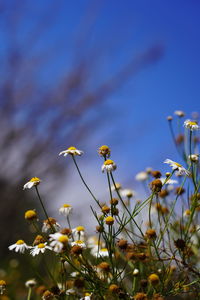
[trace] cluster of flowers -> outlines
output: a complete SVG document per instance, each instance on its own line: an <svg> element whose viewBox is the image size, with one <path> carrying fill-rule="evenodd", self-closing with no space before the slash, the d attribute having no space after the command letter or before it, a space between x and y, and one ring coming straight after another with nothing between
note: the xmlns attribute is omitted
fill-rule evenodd
<svg viewBox="0 0 200 300"><path fill-rule="evenodd" d="M43 285L38 287L39 294L43 300L52 299L82 299L88 300L93 299L125 299L144 300L151 299L163 300L166 296L179 294L188 292L196 295L193 288L199 287L199 279L200 274L197 268L198 253L195 258L194 246L199 248L200 242L197 226L194 221L198 216L200 196L199 189L200 185L199 176L199 154L191 152L197 148L193 147L192 140L194 132L200 129L196 121L186 120L183 125L189 132L189 152L183 155L187 168L169 158L163 161L173 169L162 176L160 171L149 168L137 174L135 179L148 185L148 197L145 201L136 200L136 192L131 189L123 189L121 184L115 182L113 174L117 167L116 163L110 159L111 151L107 145L103 145L98 149L98 153L104 160L101 170L106 172L110 197L109 204L101 203L94 195L84 180L76 160L76 156L81 156L84 152L72 146L65 150L58 154L71 157L83 183L100 210L100 215L92 207L92 212L97 222L96 230L97 236L87 237L84 225L71 228L70 219L73 209L70 204L65 204L59 209L59 213L65 217L68 227L62 228L55 218L49 217L40 195L38 186L41 182L40 178L34 177L25 184L23 189L35 189L46 217L40 230L38 215L36 210L29 210L25 212L25 219L33 225L37 234L32 245L28 245L22 238L8 248L23 254L26 250L34 257L48 252L56 255L61 265L62 278L56 280L56 285L49 289ZM185 201L183 197L185 192L184 185L187 179L191 187L189 205ZM26 286L29 290L27 300L31 300L31 293L36 284L36 279L26 281ZM183 198L182 214L178 215L175 209L178 198ZM6 287L6 280L0 280L0 291L4 294ZM175 115L180 118L184 117L184 113L176 110ZM189 269L191 275L183 279ZM144 211L146 215L138 218L139 214ZM172 117L167 117L171 127ZM179 184L178 188L174 188L175 184ZM142 224L145 217L146 224ZM173 201L168 200L170 195ZM178 179L173 179L174 174ZM176 147L179 142L175 141ZM187 209L183 209L187 205Z"/></svg>

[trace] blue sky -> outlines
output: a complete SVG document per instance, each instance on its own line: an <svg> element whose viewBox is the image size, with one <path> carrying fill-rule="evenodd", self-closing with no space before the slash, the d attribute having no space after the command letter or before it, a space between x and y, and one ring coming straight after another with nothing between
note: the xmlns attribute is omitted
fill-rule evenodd
<svg viewBox="0 0 200 300"><path fill-rule="evenodd" d="M157 169L163 167L162 161L167 157L177 159L174 147L171 140L166 119L169 114L173 114L174 110L183 109L188 115L193 111L199 111L200 88L199 90L200 66L199 54L200 50L200 2L194 0L160 1L128 0L91 1L79 0L59 1L53 4L46 0L33 2L26 0L24 8L25 12L17 36L19 43L26 46L31 38L32 29L39 24L45 23L45 14L49 14L50 8L54 4L52 19L45 32L39 32L39 43L31 45L29 57L37 53L45 54L48 48L55 56L51 63L47 65L45 69L40 70L37 75L39 81L43 84L43 88L48 88L58 78L61 71L70 69L74 62L74 53L83 55L90 60L90 54L96 51L98 60L92 58L91 62L94 66L94 73L91 77L90 85L95 86L104 79L108 78L139 53L146 50L154 45L158 44L164 46L164 56L156 63L148 66L142 70L111 96L109 96L106 103L101 110L93 112L94 116L98 116L102 123L87 143L81 143L85 151L95 159L97 147L104 143L111 146L113 150L113 157L118 163L123 174L128 172L131 176L148 165ZM10 1L10 12L15 13L15 7L20 11L19 1ZM86 32L86 43L81 44L81 40L85 37ZM6 30L0 33L6 39ZM1 45L1 52L6 50ZM59 51L57 53L56 44L58 44ZM86 28L90 28L87 32Z"/></svg>

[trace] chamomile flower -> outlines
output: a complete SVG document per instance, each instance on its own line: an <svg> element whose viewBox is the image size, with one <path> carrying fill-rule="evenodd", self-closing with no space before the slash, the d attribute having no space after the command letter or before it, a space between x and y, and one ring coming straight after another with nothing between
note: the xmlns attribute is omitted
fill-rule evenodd
<svg viewBox="0 0 200 300"><path fill-rule="evenodd" d="M40 178L36 177L34 177L30 179L23 187L23 189L29 189L33 187L34 186L36 186L41 182Z"/></svg>
<svg viewBox="0 0 200 300"><path fill-rule="evenodd" d="M14 250L15 252L24 253L25 251L26 250L30 248L32 248L26 244L23 240L19 240L14 244L9 246L8 249L10 250Z"/></svg>
<svg viewBox="0 0 200 300"><path fill-rule="evenodd" d="M33 256L37 255L41 253L43 254L47 249L50 250L51 250L53 249L46 244L48 243L41 243L37 245L31 248L33 249L30 250L30 254Z"/></svg>
<svg viewBox="0 0 200 300"><path fill-rule="evenodd" d="M71 213L73 208L72 207L71 205L67 204L63 204L61 208L60 206L59 213L65 216L66 217L68 217L70 213Z"/></svg>
<svg viewBox="0 0 200 300"><path fill-rule="evenodd" d="M121 196L124 197L130 198L134 196L135 196L135 192L133 190L129 189L122 189L120 192Z"/></svg>
<svg viewBox="0 0 200 300"><path fill-rule="evenodd" d="M60 157L60 155L67 156L68 154L76 156L75 155L81 156L83 153L83 151L77 149L76 147L72 146L70 147L66 150L60 152L59 155Z"/></svg>
<svg viewBox="0 0 200 300"><path fill-rule="evenodd" d="M166 180L166 178L165 177L161 177L160 179L164 185L164 182L167 186L168 185L178 184L178 181L170 178Z"/></svg>
<svg viewBox="0 0 200 300"><path fill-rule="evenodd" d="M85 234L85 228L83 226L79 226L75 228L73 230L72 228L72 233L75 240L84 240Z"/></svg>
<svg viewBox="0 0 200 300"><path fill-rule="evenodd" d="M180 175L185 175L190 176L190 172L185 169L182 165L176 162L169 159L167 159L163 162L167 164L168 164L173 168L171 169L176 170L178 171Z"/></svg>
<svg viewBox="0 0 200 300"><path fill-rule="evenodd" d="M115 190L119 191L122 187L120 183L115 183L115 185L112 185L111 188L112 191L117 191Z"/></svg>
<svg viewBox="0 0 200 300"><path fill-rule="evenodd" d="M86 244L81 240L76 240L78 241L71 242L71 246L73 247L74 246L80 246L80 247L85 249L86 248Z"/></svg>
<svg viewBox="0 0 200 300"><path fill-rule="evenodd" d="M96 247L91 250L91 254L96 257L100 257L98 256L104 257L108 257L109 255L108 250L109 249L105 248L98 249L98 247Z"/></svg>
<svg viewBox="0 0 200 300"><path fill-rule="evenodd" d="M107 171L107 172L111 172L115 170L116 170L117 167L114 161L109 159L107 160L106 160L102 166L102 172Z"/></svg>
<svg viewBox="0 0 200 300"><path fill-rule="evenodd" d="M196 121L193 121L188 119L188 121L187 119L184 123L184 127L190 129L191 131L195 130L199 130L200 128L200 127Z"/></svg>
<svg viewBox="0 0 200 300"><path fill-rule="evenodd" d="M43 232L47 233L50 229L51 230L52 227L56 230L54 231L58 231L60 229L60 225L57 223L56 219L55 219L51 217L49 217L49 218L43 221L43 223L42 232Z"/></svg>
<svg viewBox="0 0 200 300"><path fill-rule="evenodd" d="M31 280L27 280L25 283L25 286L28 288L34 288L32 287L36 286L37 283L35 279L29 279Z"/></svg>
<svg viewBox="0 0 200 300"><path fill-rule="evenodd" d="M53 251L57 253L61 253L64 248L67 244L69 240L68 236L66 235L60 234L62 233L56 232L58 233L50 234L49 237L50 237L49 240L51 241L50 246L53 250Z"/></svg>
<svg viewBox="0 0 200 300"><path fill-rule="evenodd" d="M1 296L4 292L6 288L6 282L4 280L0 280L0 294Z"/></svg>
<svg viewBox="0 0 200 300"><path fill-rule="evenodd" d="M148 179L148 175L147 172L143 171L142 171L138 173L137 173L135 177L136 180L139 181L146 181Z"/></svg>

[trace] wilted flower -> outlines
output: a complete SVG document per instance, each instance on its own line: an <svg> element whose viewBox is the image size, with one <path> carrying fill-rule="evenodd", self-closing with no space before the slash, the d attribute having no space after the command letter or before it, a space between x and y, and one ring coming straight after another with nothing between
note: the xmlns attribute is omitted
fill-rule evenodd
<svg viewBox="0 0 200 300"><path fill-rule="evenodd" d="M109 157L110 156L110 152L111 152L109 147L106 145L101 146L98 150L99 155L100 155L104 157Z"/></svg>
<svg viewBox="0 0 200 300"><path fill-rule="evenodd" d="M188 176L190 176L190 172L185 169L182 165L176 162L169 159L166 159L164 162L164 163L169 164L172 168L173 170L177 170L180 174L184 175L184 174Z"/></svg>
<svg viewBox="0 0 200 300"><path fill-rule="evenodd" d="M114 161L109 159L107 160L106 160L102 166L102 172L107 171L107 172L111 172L115 170L116 170L117 167Z"/></svg>
<svg viewBox="0 0 200 300"><path fill-rule="evenodd" d="M197 123L196 121L192 121L188 119L188 121L187 119L184 123L184 127L190 129L191 131L195 130L199 130L200 128L200 127Z"/></svg>
<svg viewBox="0 0 200 300"><path fill-rule="evenodd" d="M71 205L67 204L63 204L61 208L59 209L59 213L65 216L66 217L71 213L73 208L72 207Z"/></svg>
<svg viewBox="0 0 200 300"><path fill-rule="evenodd" d="M23 189L29 189L33 187L34 186L36 186L41 182L40 178L36 177L34 177L30 179L23 187Z"/></svg>
<svg viewBox="0 0 200 300"><path fill-rule="evenodd" d="M58 231L60 229L60 225L57 223L56 219L55 219L51 217L49 217L49 218L43 221L42 233L43 232L47 232L53 227L55 231Z"/></svg>
<svg viewBox="0 0 200 300"><path fill-rule="evenodd" d="M83 151L77 149L76 147L72 146L70 147L66 150L60 152L59 155L59 156L62 155L67 156L68 154L72 155L76 155L81 156L83 153Z"/></svg>
<svg viewBox="0 0 200 300"><path fill-rule="evenodd" d="M11 250L15 250L15 252L24 253L25 251L26 250L30 248L32 248L26 244L23 240L19 240L14 244L9 246L8 249Z"/></svg>
<svg viewBox="0 0 200 300"><path fill-rule="evenodd" d="M115 185L112 185L111 188L112 191L120 190L121 188L121 184L119 183L115 183Z"/></svg>
<svg viewBox="0 0 200 300"><path fill-rule="evenodd" d="M30 252L31 255L34 256L39 254L40 253L44 253L47 249L52 250L52 248L48 246L47 247L47 243L41 243L33 247L32 248Z"/></svg>
<svg viewBox="0 0 200 300"><path fill-rule="evenodd" d="M43 293L42 298L42 300L53 300L54 298L54 294L48 290L47 290Z"/></svg>

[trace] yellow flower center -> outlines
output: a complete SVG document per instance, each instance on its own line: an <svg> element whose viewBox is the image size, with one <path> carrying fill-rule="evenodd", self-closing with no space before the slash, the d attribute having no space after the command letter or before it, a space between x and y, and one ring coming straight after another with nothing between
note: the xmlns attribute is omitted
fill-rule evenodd
<svg viewBox="0 0 200 300"><path fill-rule="evenodd" d="M65 235L63 235L59 237L58 240L59 242L63 243L67 243L68 241L68 237Z"/></svg>
<svg viewBox="0 0 200 300"><path fill-rule="evenodd" d="M20 245L24 244L24 241L23 240L19 240L15 243L18 245Z"/></svg>
<svg viewBox="0 0 200 300"><path fill-rule="evenodd" d="M107 145L103 145L98 149L105 151L105 150L109 150L109 147Z"/></svg>
<svg viewBox="0 0 200 300"><path fill-rule="evenodd" d="M190 126L197 125L197 122L193 121L188 121L188 125Z"/></svg>
<svg viewBox="0 0 200 300"><path fill-rule="evenodd" d="M36 177L32 177L34 178L31 178L30 182L40 182L40 178Z"/></svg>
<svg viewBox="0 0 200 300"><path fill-rule="evenodd" d="M91 296L91 294L89 293L85 293L85 296Z"/></svg>
<svg viewBox="0 0 200 300"><path fill-rule="evenodd" d="M63 207L66 208L68 208L72 206L68 204L64 204Z"/></svg>
<svg viewBox="0 0 200 300"><path fill-rule="evenodd" d="M35 211L33 210L29 210L25 212L25 219L31 219L36 217L37 215Z"/></svg>
<svg viewBox="0 0 200 300"><path fill-rule="evenodd" d="M81 231L85 231L85 228L83 226L80 226L76 227L76 229L79 233Z"/></svg>
<svg viewBox="0 0 200 300"><path fill-rule="evenodd" d="M73 146L72 146L67 149L68 150L77 150L77 148Z"/></svg>
<svg viewBox="0 0 200 300"><path fill-rule="evenodd" d="M182 165L178 163L174 162L174 164L178 167L182 167Z"/></svg>
<svg viewBox="0 0 200 300"><path fill-rule="evenodd" d="M114 163L114 161L109 159L105 161L104 164L105 165L115 164Z"/></svg>
<svg viewBox="0 0 200 300"><path fill-rule="evenodd" d="M3 280L0 280L0 286L5 286L6 284L7 283Z"/></svg>
<svg viewBox="0 0 200 300"><path fill-rule="evenodd" d="M114 222L114 218L111 216L109 216L105 218L105 221L108 222Z"/></svg>
<svg viewBox="0 0 200 300"><path fill-rule="evenodd" d="M83 244L83 241L79 240L78 240L77 239L76 244L81 244L79 245Z"/></svg>
<svg viewBox="0 0 200 300"><path fill-rule="evenodd" d="M102 248L101 251L103 252L107 252L108 251L107 248Z"/></svg>
<svg viewBox="0 0 200 300"><path fill-rule="evenodd" d="M44 243L40 243L39 245L38 243L38 248L41 248L39 249L44 248L45 248L45 244Z"/></svg>

